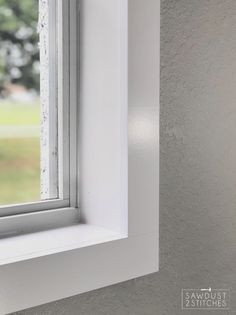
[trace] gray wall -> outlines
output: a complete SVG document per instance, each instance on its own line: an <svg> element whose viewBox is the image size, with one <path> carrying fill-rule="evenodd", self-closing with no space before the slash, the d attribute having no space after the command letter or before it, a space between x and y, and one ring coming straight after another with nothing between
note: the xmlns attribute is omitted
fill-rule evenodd
<svg viewBox="0 0 236 315"><path fill-rule="evenodd" d="M236 0L162 0L161 59L161 151L160 224L161 268L159 273L93 292L17 313L27 315L78 315L163 315L196 314L196 311L181 312L180 307L180 298L181 288L195 288L211 286L215 288L231 288L231 314L236 314L236 162ZM209 314L209 312L197 311L197 314ZM218 310L217 314L227 314Z"/></svg>

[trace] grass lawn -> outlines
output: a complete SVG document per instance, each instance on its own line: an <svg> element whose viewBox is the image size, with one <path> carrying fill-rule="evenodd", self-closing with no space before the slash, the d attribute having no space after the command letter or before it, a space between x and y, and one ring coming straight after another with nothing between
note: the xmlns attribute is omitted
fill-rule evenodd
<svg viewBox="0 0 236 315"><path fill-rule="evenodd" d="M26 139L0 139L0 204L4 204L19 203L40 200L40 162L39 139L35 138L28 138Z"/></svg>
<svg viewBox="0 0 236 315"><path fill-rule="evenodd" d="M0 134L0 205L29 202L32 201L40 200L40 150L39 137L33 137L21 138L17 137L6 138ZM3 103L0 102L0 126L13 126L17 133L17 126L38 126L40 118L39 111L39 106L35 105L14 104L5 102Z"/></svg>
<svg viewBox="0 0 236 315"><path fill-rule="evenodd" d="M19 104L8 101L0 101L0 126L12 125L16 126L21 125L39 125L40 123L40 109L39 102L35 102L34 104L23 104L21 103Z"/></svg>

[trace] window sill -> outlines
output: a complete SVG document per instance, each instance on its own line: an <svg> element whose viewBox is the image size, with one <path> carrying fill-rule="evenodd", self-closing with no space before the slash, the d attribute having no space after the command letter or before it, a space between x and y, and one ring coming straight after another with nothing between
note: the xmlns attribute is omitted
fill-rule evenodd
<svg viewBox="0 0 236 315"><path fill-rule="evenodd" d="M78 224L65 227L44 231L6 238L0 240L0 265L5 265L13 263L49 255L72 250L116 240L126 237L112 231L96 226L85 224Z"/></svg>

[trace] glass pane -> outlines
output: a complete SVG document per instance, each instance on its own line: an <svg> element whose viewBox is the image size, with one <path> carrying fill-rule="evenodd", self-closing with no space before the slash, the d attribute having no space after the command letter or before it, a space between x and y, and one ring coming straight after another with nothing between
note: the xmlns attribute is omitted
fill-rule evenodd
<svg viewBox="0 0 236 315"><path fill-rule="evenodd" d="M45 136L50 137L49 133L45 134L46 125L41 123L43 116L49 125L49 113L46 118L46 113L45 106L49 106L49 96L45 88L41 87L43 76L47 78L49 71L49 66L47 66L47 73L42 75L42 62L46 62L42 59L40 64L41 55L40 51L43 47L48 55L48 28L44 36L45 44L38 45L42 35L39 35L40 25L39 13L40 3L48 9L48 2L40 0L0 0L0 205L14 204L19 203L26 203L43 199L57 198L57 190L43 195L41 183L42 175L43 171L47 173L47 169L42 170L42 161L46 153L50 159L49 151L42 152L43 143L47 142L48 146L49 140ZM43 18L46 26L48 23L47 16ZM44 110L42 110L42 100L44 103ZM49 85L49 79L44 83ZM48 167L45 163L44 168Z"/></svg>

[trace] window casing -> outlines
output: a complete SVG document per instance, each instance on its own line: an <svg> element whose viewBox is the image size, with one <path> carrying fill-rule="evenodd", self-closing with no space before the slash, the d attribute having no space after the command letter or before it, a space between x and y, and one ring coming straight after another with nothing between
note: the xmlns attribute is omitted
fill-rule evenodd
<svg viewBox="0 0 236 315"><path fill-rule="evenodd" d="M70 92L62 95L67 99L69 93L70 103L76 103L76 91L80 85L79 118L75 118L73 105L70 111L70 123L79 135L79 172L70 167L70 187L70 205L76 200L76 193L73 198L71 188L75 188L76 174L79 178L80 197L79 204L81 209L80 224L34 233L25 234L18 237L7 237L0 240L0 314L3 315L124 281L158 271L158 185L159 155L158 151L159 71L159 0L70 0L70 17L69 26L71 30L78 29L76 17L80 16L80 57L77 50L79 42L75 32L70 32L69 47L69 63L73 70L80 62L80 84L75 82L76 72L70 71ZM21 219L23 224L35 217L37 222L43 223L55 212L64 214L73 213L73 208L38 212L11 217ZM69 138L70 151L73 151L76 134L72 133ZM70 165L77 157L77 151L70 155ZM118 156L120 157L120 167L122 174L117 170ZM0 228L2 223L10 217L0 218ZM119 116L113 107L122 109ZM24 230L30 233L30 224ZM69 38L63 37L67 44ZM118 93L123 90L122 96Z"/></svg>

